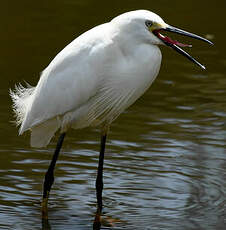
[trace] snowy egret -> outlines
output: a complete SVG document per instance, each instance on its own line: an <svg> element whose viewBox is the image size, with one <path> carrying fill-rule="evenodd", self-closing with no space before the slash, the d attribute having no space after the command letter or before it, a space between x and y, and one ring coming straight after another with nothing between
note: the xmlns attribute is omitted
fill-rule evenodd
<svg viewBox="0 0 226 230"><path fill-rule="evenodd" d="M103 169L103 165L106 139L108 130L110 125L121 113L138 99L150 86L158 74L161 63L161 53L158 45L164 44L170 47L204 69L205 67L183 50L180 47L190 47L190 45L180 43L160 33L166 31L180 34L204 41L210 44L213 43L199 36L174 27L167 24L156 14L146 10L138 10L125 13L114 18L110 22L97 26L81 35L64 48L53 60L49 65L42 73L39 81L36 87L23 87L22 85L16 86L15 90L10 92L13 102L13 108L17 118L17 125L20 125L19 134L23 134L27 130L31 130L31 146L39 147L47 146L57 130L60 130L60 136L50 165L45 175L42 206L43 215L47 216L47 204L50 190L54 180L54 169L65 135L69 128L79 129L89 126L99 126L101 130L101 142L96 184L98 210L102 211Z"/></svg>

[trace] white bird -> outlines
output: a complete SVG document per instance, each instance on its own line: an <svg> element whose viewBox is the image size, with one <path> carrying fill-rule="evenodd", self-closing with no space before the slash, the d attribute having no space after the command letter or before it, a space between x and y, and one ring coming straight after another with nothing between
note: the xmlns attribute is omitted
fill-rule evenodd
<svg viewBox="0 0 226 230"><path fill-rule="evenodd" d="M13 102L13 106L17 119L16 118L17 125L20 125L19 134L23 134L27 130L31 130L31 146L38 147L42 147L47 146L57 130L61 133L54 156L45 177L42 208L45 217L47 210L47 203L49 194L53 181L53 173L55 165L65 134L70 128L79 129L89 126L99 126L102 134L100 157L96 184L98 208L101 212L102 206L102 195L103 183L102 178L104 151L107 132L110 125L121 113L138 99L150 86L158 74L160 68L162 56L158 45L165 45L169 46L195 63L204 69L206 68L179 47L191 46L179 42L161 34L160 31L168 31L192 37L213 44L206 39L171 26L167 24L156 14L146 10L138 10L125 13L114 18L110 22L97 26L81 35L64 48L53 60L49 65L42 73L39 81L36 87L28 87L26 88L21 85L17 86L15 90L10 92Z"/></svg>

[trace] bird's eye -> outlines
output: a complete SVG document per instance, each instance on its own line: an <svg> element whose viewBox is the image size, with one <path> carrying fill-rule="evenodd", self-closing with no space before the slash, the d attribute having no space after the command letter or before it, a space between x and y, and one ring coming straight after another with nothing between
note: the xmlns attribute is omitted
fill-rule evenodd
<svg viewBox="0 0 226 230"><path fill-rule="evenodd" d="M152 26L153 24L153 22L149 20L145 21L145 23L148 28Z"/></svg>

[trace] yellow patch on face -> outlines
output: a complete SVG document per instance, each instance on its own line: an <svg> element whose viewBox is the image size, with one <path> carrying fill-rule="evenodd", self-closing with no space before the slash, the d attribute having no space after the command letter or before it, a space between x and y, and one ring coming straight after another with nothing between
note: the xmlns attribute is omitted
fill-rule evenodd
<svg viewBox="0 0 226 230"><path fill-rule="evenodd" d="M164 23L161 24L159 23L154 22L152 26L149 28L150 32L154 31L155 30L166 28L166 24Z"/></svg>

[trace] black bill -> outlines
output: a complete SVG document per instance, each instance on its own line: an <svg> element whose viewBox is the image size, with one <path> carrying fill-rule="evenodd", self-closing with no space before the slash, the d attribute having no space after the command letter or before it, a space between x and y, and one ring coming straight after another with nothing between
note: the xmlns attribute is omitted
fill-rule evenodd
<svg viewBox="0 0 226 230"><path fill-rule="evenodd" d="M203 69L205 69L205 66L201 64L195 59L181 48L179 47L191 47L191 45L184 44L179 42L175 40L173 40L169 37L160 34L161 31L166 31L175 33L180 34L184 36L186 36L203 41L209 44L213 45L214 44L210 41L202 37L186 31L168 25L166 28L158 29L153 31L154 34L165 44L184 56L194 63L199 66Z"/></svg>

